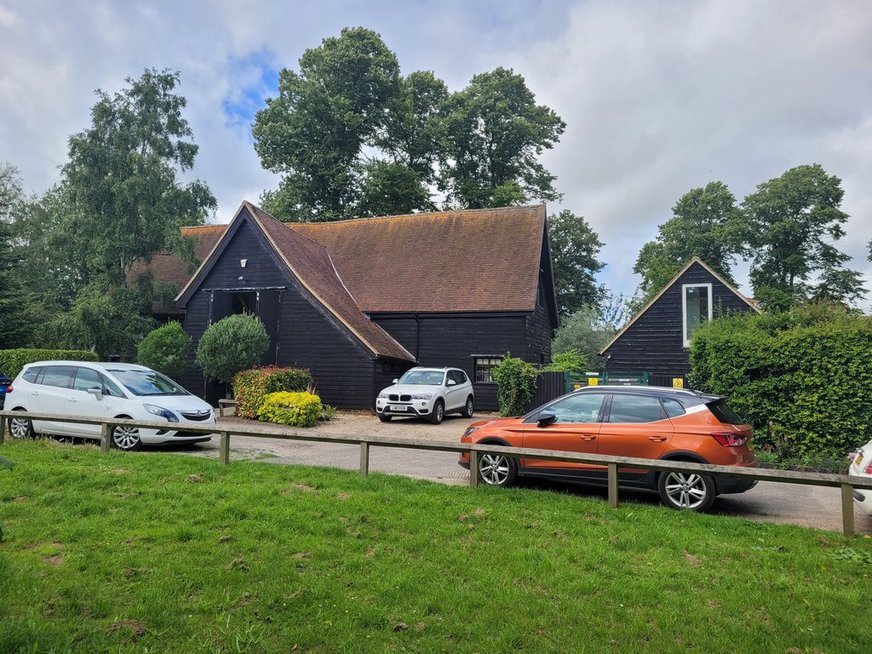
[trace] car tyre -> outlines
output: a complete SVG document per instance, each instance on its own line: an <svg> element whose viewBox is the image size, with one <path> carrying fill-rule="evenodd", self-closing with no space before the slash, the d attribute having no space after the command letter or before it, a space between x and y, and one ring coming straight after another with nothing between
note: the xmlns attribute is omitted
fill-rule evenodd
<svg viewBox="0 0 872 654"><path fill-rule="evenodd" d="M516 460L503 454L483 453L479 455L478 473L480 481L488 486L503 487L508 487L514 485L518 477Z"/></svg>
<svg viewBox="0 0 872 654"><path fill-rule="evenodd" d="M712 477L694 473L671 471L660 474L658 481L658 489L661 500L666 507L677 510L688 510L696 512L703 512L708 510L714 502L716 495L715 483Z"/></svg>
<svg viewBox="0 0 872 654"><path fill-rule="evenodd" d="M8 426L11 437L15 439L32 438L36 435L35 434L31 420L23 417L13 417L9 419Z"/></svg>
<svg viewBox="0 0 872 654"><path fill-rule="evenodd" d="M430 415L429 421L433 424L437 425L441 424L444 418L444 402L440 399L436 401L436 402L432 411Z"/></svg>
<svg viewBox="0 0 872 654"><path fill-rule="evenodd" d="M122 426L118 425L113 428L112 433L112 444L119 449L125 451L133 451L141 449L142 443L138 427ZM131 419L126 416L118 416L123 419Z"/></svg>
<svg viewBox="0 0 872 654"><path fill-rule="evenodd" d="M380 413L376 415L378 415L378 419L382 422L390 422L393 416Z"/></svg>
<svg viewBox="0 0 872 654"><path fill-rule="evenodd" d="M460 414L465 418L472 418L474 413L474 401L472 396L467 398L464 408Z"/></svg>

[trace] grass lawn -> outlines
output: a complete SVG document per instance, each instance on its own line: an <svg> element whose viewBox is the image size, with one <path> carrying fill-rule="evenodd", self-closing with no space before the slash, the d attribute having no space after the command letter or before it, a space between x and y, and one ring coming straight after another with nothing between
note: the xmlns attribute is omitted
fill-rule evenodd
<svg viewBox="0 0 872 654"><path fill-rule="evenodd" d="M716 652L843 653L872 651L872 540L788 526L765 525L728 517L691 515L630 503L611 511L603 500L549 491L454 487L376 474L364 479L352 472L240 462L223 467L213 460L155 452L101 455L96 447L37 441L3 445L0 452L17 463L13 471L0 470L0 519L6 534L0 546L0 653L47 652L351 652Z"/></svg>

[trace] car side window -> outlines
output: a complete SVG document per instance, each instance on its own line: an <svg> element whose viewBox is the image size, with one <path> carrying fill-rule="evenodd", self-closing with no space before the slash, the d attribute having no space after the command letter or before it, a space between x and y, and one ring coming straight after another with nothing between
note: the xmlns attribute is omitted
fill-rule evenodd
<svg viewBox="0 0 872 654"><path fill-rule="evenodd" d="M22 375L22 379L26 381L31 383L35 383L38 376L42 369L42 367L31 367Z"/></svg>
<svg viewBox="0 0 872 654"><path fill-rule="evenodd" d="M458 370L454 372L455 376L455 380L456 380L458 384L467 384L467 378L464 372Z"/></svg>
<svg viewBox="0 0 872 654"><path fill-rule="evenodd" d="M76 368L69 366L48 366L42 376L41 382L43 385L64 388L70 388L74 373Z"/></svg>
<svg viewBox="0 0 872 654"><path fill-rule="evenodd" d="M659 421L667 417L658 397L630 394L613 394L610 411L607 423L645 423Z"/></svg>
<svg viewBox="0 0 872 654"><path fill-rule="evenodd" d="M73 388L80 391L86 391L91 388L97 387L102 389L102 382L99 373L93 369L80 367L76 369L76 373Z"/></svg>
<svg viewBox="0 0 872 654"><path fill-rule="evenodd" d="M555 423L591 423L598 422L601 407L605 397L605 393L580 393L565 398L549 406L545 410L553 413L556 417Z"/></svg>
<svg viewBox="0 0 872 654"><path fill-rule="evenodd" d="M101 378L107 395L115 397L125 397L124 393L121 390L114 382L105 376L101 374Z"/></svg>
<svg viewBox="0 0 872 654"><path fill-rule="evenodd" d="M683 405L675 399L667 398L661 398L661 401L666 412L669 418L677 417L685 414L686 411Z"/></svg>

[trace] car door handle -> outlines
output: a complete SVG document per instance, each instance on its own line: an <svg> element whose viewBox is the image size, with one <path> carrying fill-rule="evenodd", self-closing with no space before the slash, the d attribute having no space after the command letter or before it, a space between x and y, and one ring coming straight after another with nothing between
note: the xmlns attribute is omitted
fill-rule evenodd
<svg viewBox="0 0 872 654"><path fill-rule="evenodd" d="M666 440L666 437L658 436L650 436L647 438L651 441L657 442L661 442Z"/></svg>
<svg viewBox="0 0 872 654"><path fill-rule="evenodd" d="M583 434L579 437L583 440L590 441L596 440L597 436L596 435L588 434Z"/></svg>
<svg viewBox="0 0 872 654"><path fill-rule="evenodd" d="M77 401L76 399L72 398L67 398L67 401L71 403L76 403Z"/></svg>

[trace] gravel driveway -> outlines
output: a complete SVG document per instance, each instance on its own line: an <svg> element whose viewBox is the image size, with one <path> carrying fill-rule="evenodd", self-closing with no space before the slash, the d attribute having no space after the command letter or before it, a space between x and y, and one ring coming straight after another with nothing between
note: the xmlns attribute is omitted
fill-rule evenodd
<svg viewBox="0 0 872 654"><path fill-rule="evenodd" d="M769 483L764 482L746 493L719 497L712 512L758 521L798 525L836 531L841 531L840 494L836 488ZM303 431L311 435L373 435L387 437L417 438L431 442L457 443L469 423L498 416L492 413L477 413L472 420L448 415L440 426L409 419L395 419L388 423L381 423L370 412L340 412L335 419ZM261 459L269 463L327 466L355 470L359 468L359 447L355 445L280 440L252 437L232 437L231 459ZM370 471L401 475L452 484L469 484L469 472L457 465L457 453L380 447L370 447ZM243 426L247 429L273 430L276 426L235 418L221 418L219 424ZM657 493L622 491L622 498L647 503L658 504ZM855 509L855 526L858 533L872 535L872 519ZM561 485L559 489L581 495L605 496L605 490L591 487ZM218 438L195 448L217 457ZM554 487L548 482L529 481L528 485L538 487Z"/></svg>

